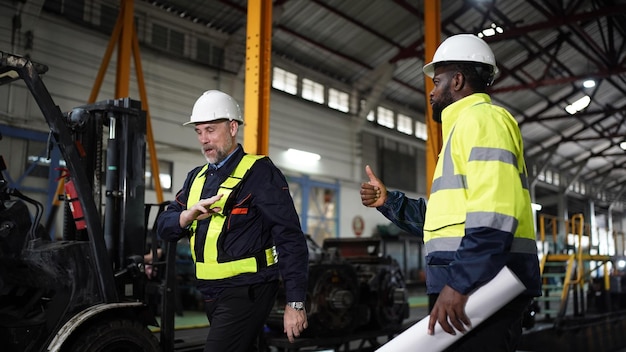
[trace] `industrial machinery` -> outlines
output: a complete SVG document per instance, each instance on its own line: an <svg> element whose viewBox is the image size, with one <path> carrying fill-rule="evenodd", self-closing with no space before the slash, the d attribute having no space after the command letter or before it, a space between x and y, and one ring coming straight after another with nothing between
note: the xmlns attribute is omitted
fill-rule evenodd
<svg viewBox="0 0 626 352"><path fill-rule="evenodd" d="M306 304L309 327L303 332L303 336L318 339L313 343L322 343L324 337L348 336L352 333L366 333L372 331L379 333L383 331L397 331L401 329L403 320L409 317L408 299L404 279L397 262L389 256L380 256L378 250L381 239L325 239L322 249L308 236L309 252L309 281ZM282 316L284 312L285 296L279 295L267 323L270 328L278 332L282 331Z"/></svg>
<svg viewBox="0 0 626 352"><path fill-rule="evenodd" d="M313 337L342 335L354 331L367 316L366 307L359 304L359 285L355 268L344 260L325 251L315 243L311 237L307 235L307 242L309 250L309 276L306 303L307 318L309 326L302 334ZM283 289L281 289L274 306L267 321L267 325L273 330L282 332L284 308L286 303Z"/></svg>
<svg viewBox="0 0 626 352"><path fill-rule="evenodd" d="M144 302L145 292L144 255L146 251L146 206L144 202L145 114L139 102L126 98L101 102L76 108L64 115L52 100L39 75L45 68L19 56L0 52L0 85L21 78L37 102L50 128L50 143L60 149L67 168L63 173L65 201L68 207L62 239L53 241L40 223L43 213L43 206L10 186L0 173L0 339L3 351L155 351L171 349L172 341L163 335L160 342L147 326L158 325L154 315ZM109 136L104 143L102 135L106 132Z"/></svg>
<svg viewBox="0 0 626 352"><path fill-rule="evenodd" d="M389 255L381 256L381 245L383 238L335 238L324 240L323 249L336 253L355 268L358 277L360 302L368 307L369 319L363 325L362 329L400 328L404 319L408 318L409 314L408 298L404 276L397 261Z"/></svg>

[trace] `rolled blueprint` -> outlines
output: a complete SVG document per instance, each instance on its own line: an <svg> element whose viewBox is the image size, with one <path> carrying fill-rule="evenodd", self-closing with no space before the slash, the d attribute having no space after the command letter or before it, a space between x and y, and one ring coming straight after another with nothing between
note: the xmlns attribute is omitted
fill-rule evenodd
<svg viewBox="0 0 626 352"><path fill-rule="evenodd" d="M466 313L472 324L472 328L477 326L490 316L525 290L525 286L521 282L508 268L504 267L492 280L480 287L469 296L465 309ZM428 328L429 316L427 316L379 348L375 352L399 352L430 351L441 351L465 335L457 331L456 335L452 335L445 332L437 322L435 326L434 335L428 335Z"/></svg>

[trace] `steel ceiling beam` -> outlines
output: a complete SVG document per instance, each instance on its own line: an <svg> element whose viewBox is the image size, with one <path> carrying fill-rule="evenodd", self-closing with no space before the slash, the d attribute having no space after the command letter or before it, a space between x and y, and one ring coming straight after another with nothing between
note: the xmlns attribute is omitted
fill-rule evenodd
<svg viewBox="0 0 626 352"><path fill-rule="evenodd" d="M550 15L546 15L546 20L541 22L530 25L512 28L506 28L504 32L500 34L484 38L487 43L494 43L500 41L517 38L528 34L535 31L546 30L569 25L582 21L592 20L603 17L615 16L626 13L626 4L607 7L594 11L564 16ZM538 7L534 1L527 1L528 3L533 4Z"/></svg>
<svg viewBox="0 0 626 352"><path fill-rule="evenodd" d="M598 72L558 78L550 78L539 80L537 80L523 84L516 85L497 88L490 90L490 93L494 94L498 94L523 90L530 90L545 86L549 86L562 85L593 78L597 79L601 79L626 73L626 67L620 67L620 68L613 70L600 71Z"/></svg>

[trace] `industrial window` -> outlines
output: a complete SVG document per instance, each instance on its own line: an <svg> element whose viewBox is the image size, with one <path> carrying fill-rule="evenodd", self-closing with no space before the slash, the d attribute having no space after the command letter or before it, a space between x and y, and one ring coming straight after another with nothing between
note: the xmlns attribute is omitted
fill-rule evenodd
<svg viewBox="0 0 626 352"><path fill-rule="evenodd" d="M398 145L394 148L378 147L378 158L379 162L380 178L384 180L387 187L399 189L406 191L416 192L417 182L417 163L414 151L403 151Z"/></svg>
<svg viewBox="0 0 626 352"><path fill-rule="evenodd" d="M321 84L306 78L302 80L302 98L322 104L324 103L324 86Z"/></svg>
<svg viewBox="0 0 626 352"><path fill-rule="evenodd" d="M173 162L169 161L159 160L159 166L160 182L162 190L165 191L171 192L172 188ZM145 169L145 183L146 189L151 190L155 190L155 184L154 180L152 176L151 164L149 159L147 159Z"/></svg>
<svg viewBox="0 0 626 352"><path fill-rule="evenodd" d="M398 119L397 123L398 123L397 127L398 131L399 131L408 135L414 134L413 133L413 119L410 117L403 114L398 114Z"/></svg>
<svg viewBox="0 0 626 352"><path fill-rule="evenodd" d="M346 93L329 87L328 96L328 106L334 109L344 112L349 112L349 95Z"/></svg>
<svg viewBox="0 0 626 352"><path fill-rule="evenodd" d="M223 67L224 59L224 49L220 48L205 40L199 39L197 41L197 47L196 58L199 62L211 65L211 66L220 68Z"/></svg>
<svg viewBox="0 0 626 352"><path fill-rule="evenodd" d="M560 185L560 174L557 172L556 171L553 175L553 180L552 184L558 186Z"/></svg>
<svg viewBox="0 0 626 352"><path fill-rule="evenodd" d="M85 20L83 19L84 11L84 6L85 8L84 0L45 0L43 4L44 9L50 11L61 14L64 14L67 18L79 21L81 22Z"/></svg>
<svg viewBox="0 0 626 352"><path fill-rule="evenodd" d="M423 140L427 140L428 135L427 130L427 126L426 124L419 121L416 121L415 124L415 136Z"/></svg>
<svg viewBox="0 0 626 352"><path fill-rule="evenodd" d="M177 54L182 56L184 52L184 34L181 32L179 32L158 24L153 24L152 29L152 39L151 43L155 46L166 51Z"/></svg>
<svg viewBox="0 0 626 352"><path fill-rule="evenodd" d="M541 171L536 175L539 180L544 182L550 184L557 186L560 185L560 175L557 171L553 171L548 169L549 170L545 170ZM533 169L536 170L536 168L534 165Z"/></svg>
<svg viewBox="0 0 626 352"><path fill-rule="evenodd" d="M113 30L116 23L119 11L117 8L103 4L102 4L100 9L100 13L99 26L107 33L112 33Z"/></svg>
<svg viewBox="0 0 626 352"><path fill-rule="evenodd" d="M586 193L586 191L585 184L579 181L575 181L569 185L568 190L571 191L575 192L579 194L585 195Z"/></svg>
<svg viewBox="0 0 626 352"><path fill-rule="evenodd" d="M173 53L178 54L182 56L184 53L184 43L185 35L181 32L173 30L170 29L169 34L169 51Z"/></svg>
<svg viewBox="0 0 626 352"><path fill-rule="evenodd" d="M297 75L293 73L289 72L278 67L274 67L273 70L272 87L290 94L295 95L297 94Z"/></svg>
<svg viewBox="0 0 626 352"><path fill-rule="evenodd" d="M395 127L394 118L394 113L392 110L382 107L379 106L377 109L377 122L381 125L392 129Z"/></svg>

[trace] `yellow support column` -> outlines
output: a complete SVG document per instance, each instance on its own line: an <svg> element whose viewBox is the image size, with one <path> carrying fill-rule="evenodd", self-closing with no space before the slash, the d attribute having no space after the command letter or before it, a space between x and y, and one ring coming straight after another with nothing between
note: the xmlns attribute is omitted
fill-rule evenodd
<svg viewBox="0 0 626 352"><path fill-rule="evenodd" d="M157 201L160 203L164 201L162 187L160 181L160 174L150 114L146 88L142 69L139 44L136 29L134 23L134 5L133 0L121 0L120 7L120 11L106 50L88 101L93 104L96 100L112 55L117 43L118 55L116 76L115 99L130 97L129 86L130 86L131 64L131 53L134 60L136 77L138 81L138 87L142 104L142 108L146 113L146 123L147 143L150 159L150 164Z"/></svg>
<svg viewBox="0 0 626 352"><path fill-rule="evenodd" d="M120 19L123 21L121 34L119 39L117 67L116 76L116 86L115 97L116 99L129 97L130 66L131 62L133 31L134 27L133 23L134 19L134 4L132 0L123 0L121 2L120 13L121 11Z"/></svg>
<svg viewBox="0 0 626 352"><path fill-rule="evenodd" d="M111 35L107 48L103 57L102 61L88 100L88 103L94 103L97 99L98 94L103 83L105 75L113 53L119 40L122 29L123 23L123 14L121 10L119 14L114 28Z"/></svg>
<svg viewBox="0 0 626 352"><path fill-rule="evenodd" d="M442 145L441 125L432 120L432 112L429 102L429 95L434 86L430 77L424 76L425 84L425 98L427 103L426 116L426 121L428 136L426 147L426 194L430 195L432 180L435 168ZM425 52L424 62L427 63L431 61L440 42L441 24L440 15L441 11L440 0L424 1L424 34Z"/></svg>
<svg viewBox="0 0 626 352"><path fill-rule="evenodd" d="M246 152L254 154L269 155L269 122L271 78L271 47L272 25L272 0L252 0L248 1L247 22L246 57L244 112L244 133L243 144Z"/></svg>
<svg viewBox="0 0 626 352"><path fill-rule="evenodd" d="M147 92L145 86L145 81L143 73L140 55L140 49L135 27L133 23L133 44L134 62L136 70L136 74L140 96L142 104L142 108L146 113L146 128L147 146L149 154L152 177L158 204L164 202L162 186L160 180L160 172L151 120L148 101Z"/></svg>

